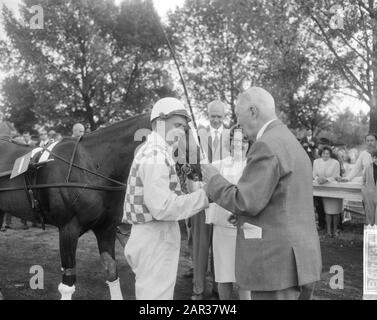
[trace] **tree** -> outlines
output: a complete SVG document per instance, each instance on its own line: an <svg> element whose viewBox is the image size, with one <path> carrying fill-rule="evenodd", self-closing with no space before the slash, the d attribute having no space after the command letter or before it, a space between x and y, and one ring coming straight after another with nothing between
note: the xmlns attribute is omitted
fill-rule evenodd
<svg viewBox="0 0 377 320"><path fill-rule="evenodd" d="M8 120L13 123L18 132L28 131L32 131L37 121L36 113L32 110L35 108L35 103L36 99L31 89L29 84L26 82L20 82L17 77L13 77L5 80L3 86L3 90L6 95L5 98L5 113L8 114Z"/></svg>
<svg viewBox="0 0 377 320"><path fill-rule="evenodd" d="M328 48L331 54L332 62L328 72L337 72L349 88L353 90L359 97L369 105L370 109L370 130L377 131L377 3L373 0L344 0L340 1L332 0L310 1L298 0L297 15L305 15L308 19L308 28L314 36Z"/></svg>
<svg viewBox="0 0 377 320"><path fill-rule="evenodd" d="M327 132L322 132L322 136L323 135L330 138L334 142L340 142L345 144L349 147L356 147L362 145L364 142L365 135L368 133L368 115L361 112L357 115L351 112L349 108L348 108L342 112L338 113L332 124Z"/></svg>
<svg viewBox="0 0 377 320"><path fill-rule="evenodd" d="M324 71L319 62L326 63L326 59L318 56L319 49L313 41L312 36L305 31L305 18L297 17L292 9L294 1L279 0L265 1L254 1L238 0L234 1L216 0L186 1L185 6L170 15L170 23L179 56L185 68L190 90L199 108L204 108L205 103L217 97L229 104L231 108L231 118L235 122L235 114L234 110L236 98L240 91L251 85L262 86L271 92L275 98L279 110L284 113L287 124L292 128L308 127L321 129L327 126L327 118L322 109L332 98L331 92L335 85L335 76Z"/></svg>
<svg viewBox="0 0 377 320"><path fill-rule="evenodd" d="M313 132L322 130L328 126L329 119L323 108L332 101L333 91L336 87L336 76L328 72L323 66L328 63L325 50L316 44L312 36L306 31L306 19L296 15L294 11L295 1L283 0L274 0L272 1L256 1L258 14L254 18L254 29L258 38L262 39L260 48L261 58L265 66L262 70L259 83L270 91L275 98L279 110L285 114L286 123L291 129L310 128ZM256 8L253 2L247 2L249 10L244 10L245 20L248 13L252 11L252 7Z"/></svg>
<svg viewBox="0 0 377 320"><path fill-rule="evenodd" d="M194 0L185 2L184 7L178 9L169 16L169 26L179 59L183 65L193 99L197 108L203 111L210 101L218 98L228 103L231 107L231 118L235 120L234 106L237 96L245 81L251 81L254 74L253 67L257 68L257 56L251 55L258 42L254 37L251 23L239 23L238 16L242 7L242 0L230 1L221 0L211 1ZM249 68L244 68L246 63Z"/></svg>
<svg viewBox="0 0 377 320"><path fill-rule="evenodd" d="M149 25L141 19L133 19L145 15L152 15L156 24L158 17L151 1L133 0L125 0L120 8L115 5L113 0L71 0L67 1L57 0L24 0L24 5L20 11L24 21L29 21L30 14L28 8L35 4L44 8L44 30L32 30L27 23L21 24L7 8L3 8L4 26L8 39L0 45L1 60L5 66L13 66L7 72L29 83L35 99L34 110L39 122L51 121L51 126L69 129L74 121L87 122L92 130L107 122L119 120L130 115L141 113L157 97L171 92L167 75L160 71L163 61L161 51L165 43L161 40L161 30ZM4 91L5 97L10 96Z"/></svg>

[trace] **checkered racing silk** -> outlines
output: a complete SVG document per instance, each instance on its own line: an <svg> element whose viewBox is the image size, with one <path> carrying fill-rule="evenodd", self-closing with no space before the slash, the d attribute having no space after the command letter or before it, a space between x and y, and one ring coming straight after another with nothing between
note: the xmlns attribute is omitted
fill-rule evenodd
<svg viewBox="0 0 377 320"><path fill-rule="evenodd" d="M176 173L174 160L172 158L167 149L160 145L153 143L150 138L140 149L137 153L131 167L130 173L128 178L124 209L123 223L132 224L144 224L155 220L149 211L144 200L144 187L142 179L141 180L139 169L142 163L146 162L150 163L150 160L157 160L157 155L161 160L161 155L163 155L165 165L169 168L169 189L179 195L183 194L177 173Z"/></svg>

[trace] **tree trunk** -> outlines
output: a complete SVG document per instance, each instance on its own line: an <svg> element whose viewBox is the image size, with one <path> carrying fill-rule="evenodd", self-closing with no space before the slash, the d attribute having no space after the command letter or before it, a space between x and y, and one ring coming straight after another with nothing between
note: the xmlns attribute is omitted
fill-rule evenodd
<svg viewBox="0 0 377 320"><path fill-rule="evenodd" d="M87 121L89 122L91 131L93 131L97 129L97 126L94 120L93 110L90 105L91 100L89 96L87 95L83 95L84 107L87 117Z"/></svg>
<svg viewBox="0 0 377 320"><path fill-rule="evenodd" d="M373 41L372 68L373 74L372 91L372 95L370 104L370 131L372 132L376 132L377 134L377 18L375 14L372 14L371 19L372 17L373 33ZM371 12L374 12L374 9L373 2L370 2L370 8Z"/></svg>
<svg viewBox="0 0 377 320"><path fill-rule="evenodd" d="M377 133L377 105L376 101L377 101L376 97L373 97L373 101L374 100L370 105L370 132L372 132Z"/></svg>

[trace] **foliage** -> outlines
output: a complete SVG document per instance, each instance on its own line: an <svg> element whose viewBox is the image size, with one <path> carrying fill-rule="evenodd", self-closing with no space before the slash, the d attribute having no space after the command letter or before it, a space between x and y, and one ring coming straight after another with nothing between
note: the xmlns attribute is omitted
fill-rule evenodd
<svg viewBox="0 0 377 320"><path fill-rule="evenodd" d="M325 45L328 50L328 55L331 63L328 66L328 72L337 74L344 82L343 88L349 88L356 92L359 98L365 101L370 107L370 129L377 132L377 16L377 2L374 0L309 0L299 0L297 15L305 15L309 19L307 28L316 39L318 43Z"/></svg>
<svg viewBox="0 0 377 320"><path fill-rule="evenodd" d="M169 77L161 67L164 63L163 48L165 44L160 31L156 26L159 20L151 0L125 0L119 9L112 0L24 0L24 5L20 11L24 21L29 21L30 14L27 8L35 4L41 5L44 10L44 30L31 29L27 23L21 24L7 8L3 7L4 25L8 40L0 45L0 58L11 77L18 77L21 83L27 83L35 99L28 105L34 104L29 110L41 125L47 123L68 132L74 122L81 121L88 124L92 131L104 123L119 120L130 115L141 113L158 97L173 94L170 86ZM6 99L11 97L10 86L3 86L3 93ZM16 106L8 99L5 103L8 108ZM154 20L152 25L141 18L149 15L149 21Z"/></svg>
<svg viewBox="0 0 377 320"><path fill-rule="evenodd" d="M191 92L197 107L204 110L207 103L218 97L230 106L232 120L235 121L235 104L238 93L252 85L262 86L271 92L275 98L277 105L288 125L292 128L306 127L322 129L328 125L328 117L322 112L323 108L332 98L331 92L335 85L335 78L331 73L325 72L318 62L323 58L323 48L318 48L310 35L305 30L306 19L298 17L292 9L296 3L292 1L275 0L271 1L255 1L195 0L186 2L185 6L169 16L174 41L185 69Z"/></svg>

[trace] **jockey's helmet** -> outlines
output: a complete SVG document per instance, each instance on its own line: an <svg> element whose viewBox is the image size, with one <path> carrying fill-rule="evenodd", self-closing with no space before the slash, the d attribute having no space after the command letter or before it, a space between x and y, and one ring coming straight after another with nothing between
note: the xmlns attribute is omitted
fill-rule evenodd
<svg viewBox="0 0 377 320"><path fill-rule="evenodd" d="M160 100L153 106L153 108L151 114L151 122L152 122L156 119L160 118L162 120L166 119L174 115L178 115L186 117L188 121L191 121L189 114L188 114L184 105L182 102L175 98L164 98Z"/></svg>

